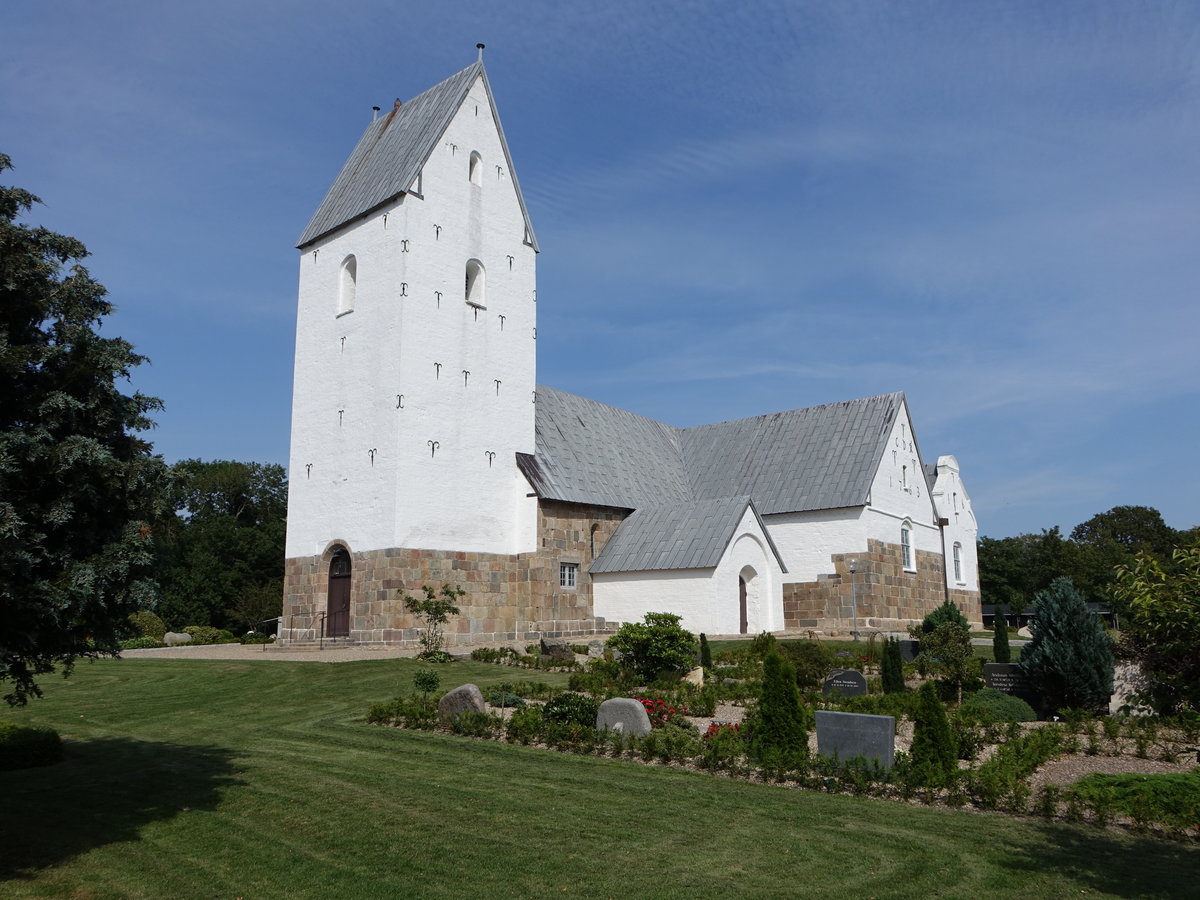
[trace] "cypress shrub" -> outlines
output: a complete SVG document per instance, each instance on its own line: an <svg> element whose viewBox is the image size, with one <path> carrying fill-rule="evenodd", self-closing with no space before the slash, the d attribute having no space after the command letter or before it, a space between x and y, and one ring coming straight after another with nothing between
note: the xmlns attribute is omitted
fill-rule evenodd
<svg viewBox="0 0 1200 900"><path fill-rule="evenodd" d="M701 633L699 637L700 647L700 664L706 670L712 670L713 664L711 650L705 634Z"/></svg>
<svg viewBox="0 0 1200 900"><path fill-rule="evenodd" d="M1112 644L1098 617L1089 610L1083 597L1068 577L1059 577L1035 596L1035 616L1030 625L1034 638L1023 648L1020 658L1021 669L1041 700L1045 710L1051 712L1066 708L1094 709L1108 704L1113 689L1114 657Z"/></svg>
<svg viewBox="0 0 1200 900"><path fill-rule="evenodd" d="M903 670L903 662L898 638L890 637L886 639L883 651L881 680L884 693L902 693L905 689Z"/></svg>
<svg viewBox="0 0 1200 900"><path fill-rule="evenodd" d="M914 737L911 750L913 768L920 782L932 786L943 785L957 769L957 746L943 705L931 680L921 686L914 722Z"/></svg>
<svg viewBox="0 0 1200 900"><path fill-rule="evenodd" d="M969 632L969 624L962 613L954 603L947 599L937 608L925 616L920 626L920 631L925 634L932 634L940 625L951 624L959 626L964 632Z"/></svg>
<svg viewBox="0 0 1200 900"><path fill-rule="evenodd" d="M995 663L1010 663L1011 655L1006 618L1001 608L997 605L994 623L993 652Z"/></svg>
<svg viewBox="0 0 1200 900"><path fill-rule="evenodd" d="M762 688L752 722L749 751L752 758L764 767L782 770L799 766L808 756L808 736L804 711L801 707L794 668L773 648L765 657Z"/></svg>
<svg viewBox="0 0 1200 900"><path fill-rule="evenodd" d="M0 726L0 771L48 765L58 762L62 757L62 744L58 733L53 729L46 727L18 726L4 721Z"/></svg>

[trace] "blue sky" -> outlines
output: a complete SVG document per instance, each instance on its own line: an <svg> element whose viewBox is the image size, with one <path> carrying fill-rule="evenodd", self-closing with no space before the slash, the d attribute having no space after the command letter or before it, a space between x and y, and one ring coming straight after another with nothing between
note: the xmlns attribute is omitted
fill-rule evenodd
<svg viewBox="0 0 1200 900"><path fill-rule="evenodd" d="M1118 504L1155 505L1175 528L1200 523L1200 302L1200 4L1189 2L629 2L373 2L8 0L0 73L0 146L16 163L4 180L35 192L47 203L30 219L84 240L119 312L104 325L151 358L134 382L167 404L151 437L168 461L189 456L287 462L298 237L377 105L411 97L471 62L479 41L539 241L539 381L684 426L904 389L924 457L957 454L984 534L996 537L1078 522Z"/></svg>

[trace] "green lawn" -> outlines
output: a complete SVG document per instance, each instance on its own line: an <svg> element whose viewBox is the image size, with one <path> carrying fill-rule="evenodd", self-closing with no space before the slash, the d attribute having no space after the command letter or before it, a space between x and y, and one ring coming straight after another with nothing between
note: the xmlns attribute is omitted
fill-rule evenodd
<svg viewBox="0 0 1200 900"><path fill-rule="evenodd" d="M364 725L365 706L409 686L417 664L404 660L335 664L253 661L124 660L82 664L70 680L48 679L45 699L0 718L55 726L66 738L66 762L53 767L0 774L0 897L315 898L546 896L642 897L819 896L1059 897L1084 893L1126 897L1190 896L1200 878L1200 847L987 814L943 811L895 803L815 794L641 765ZM487 685L537 674L458 661L440 668L444 687L469 679Z"/></svg>

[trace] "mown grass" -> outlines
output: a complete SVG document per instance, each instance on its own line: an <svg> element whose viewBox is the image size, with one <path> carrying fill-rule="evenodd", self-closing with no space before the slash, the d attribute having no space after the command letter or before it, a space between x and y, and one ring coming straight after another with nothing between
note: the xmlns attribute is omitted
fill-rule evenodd
<svg viewBox="0 0 1200 900"><path fill-rule="evenodd" d="M84 664L70 680L46 682L46 699L0 717L57 727L67 741L64 764L0 774L0 893L4 897L296 897L628 896L649 897L763 896L965 896L1056 897L1072 894L1160 897L1191 895L1200 872L1200 848L1084 828L791 790L630 763L364 725L366 705L409 688L417 663L405 660L335 664L142 659ZM439 668L445 688L469 679L485 687L534 673L458 661Z"/></svg>

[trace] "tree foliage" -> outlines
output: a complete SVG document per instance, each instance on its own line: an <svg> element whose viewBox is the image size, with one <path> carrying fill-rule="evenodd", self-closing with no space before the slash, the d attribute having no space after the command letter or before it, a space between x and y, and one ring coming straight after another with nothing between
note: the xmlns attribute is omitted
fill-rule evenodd
<svg viewBox="0 0 1200 900"><path fill-rule="evenodd" d="M279 615L282 603L284 546L286 529L287 483L283 466L239 461L186 459L171 467L172 500L177 514L161 541L159 577L162 597L157 611L176 631L188 625L210 625L241 630L258 629L262 621Z"/></svg>
<svg viewBox="0 0 1200 900"><path fill-rule="evenodd" d="M998 663L1009 663L1011 659L1011 653L1006 616L1002 607L997 606L994 623L993 654L994 661Z"/></svg>
<svg viewBox="0 0 1200 900"><path fill-rule="evenodd" d="M919 639L922 634L927 635L932 633L939 627L946 624L952 624L969 633L969 623L959 608L949 598L925 616L920 625L920 634L916 635Z"/></svg>
<svg viewBox="0 0 1200 900"><path fill-rule="evenodd" d="M882 688L885 693L902 693L905 689L905 685L903 669L903 661L899 639L894 637L888 637L885 641L882 658L881 675Z"/></svg>
<svg viewBox="0 0 1200 900"><path fill-rule="evenodd" d="M921 636L921 648L915 660L917 668L922 676L935 676L952 687L958 700L961 700L963 685L970 677L978 674L978 666L972 651L968 629L954 622L947 621L935 627L933 631Z"/></svg>
<svg viewBox="0 0 1200 900"><path fill-rule="evenodd" d="M1114 662L1113 647L1100 619L1089 609L1085 600L1068 577L1060 577L1036 596L1034 607L1035 618L1031 621L1032 640L1021 650L1020 666L1031 686L1038 694L1045 709L1052 711L1067 708L1095 708L1108 705L1113 686Z"/></svg>
<svg viewBox="0 0 1200 900"><path fill-rule="evenodd" d="M664 672L684 672L692 667L697 653L697 641L694 635L680 626L682 617L674 614L649 612L645 614L643 623L623 623L616 634L606 640L607 646L622 653L622 660L646 683Z"/></svg>
<svg viewBox="0 0 1200 900"><path fill-rule="evenodd" d="M444 628L451 615L460 615L460 610L456 604L468 594L460 587L444 583L439 591L428 585L421 586L425 598L417 599L406 593L402 594L401 599L407 610L422 622L422 629L418 640L422 648L417 658L433 661L447 661L450 657L442 651Z"/></svg>
<svg viewBox="0 0 1200 900"><path fill-rule="evenodd" d="M89 254L80 241L16 221L40 200L18 187L0 187L0 679L12 687L5 699L15 705L40 694L35 678L61 664L68 672L76 658L115 654L127 616L152 602L153 523L162 516L165 467L140 434L153 426L148 414L161 406L159 401L136 392L123 394L119 386L143 360L126 340L97 333L103 319L114 311L103 288L79 262ZM0 153L0 172L12 168L9 158Z"/></svg>
<svg viewBox="0 0 1200 900"><path fill-rule="evenodd" d="M1152 680L1150 702L1163 712L1200 711L1200 543L1199 539L1191 545L1175 549L1169 568L1145 551L1139 553L1130 564L1119 568L1113 596L1122 614L1121 650L1139 662L1143 670Z"/></svg>
<svg viewBox="0 0 1200 900"><path fill-rule="evenodd" d="M919 782L932 786L943 785L957 769L957 745L945 709L939 697L934 683L927 681L920 688L914 719L914 734L911 748L912 764Z"/></svg>

